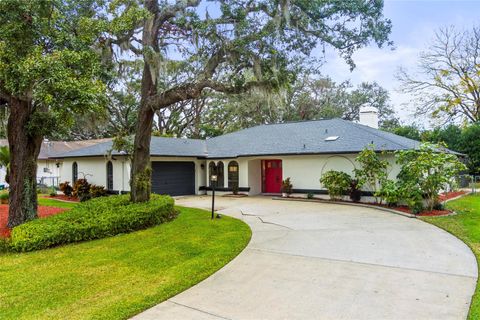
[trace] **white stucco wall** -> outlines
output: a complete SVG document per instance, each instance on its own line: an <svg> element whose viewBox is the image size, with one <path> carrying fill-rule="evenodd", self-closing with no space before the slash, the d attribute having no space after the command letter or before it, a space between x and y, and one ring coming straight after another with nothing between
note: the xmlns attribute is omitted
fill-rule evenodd
<svg viewBox="0 0 480 320"><path fill-rule="evenodd" d="M312 155L290 156L252 157L208 160L186 157L152 157L150 161L182 161L195 162L195 189L197 194L204 194L204 191L199 191L200 187L208 186L209 164L213 160L217 165L220 160L224 163L224 187L228 188L228 165L230 161L236 161L239 165L239 188L250 187L249 196L262 193L261 160L274 159L282 160L283 179L290 177L294 189L305 189L313 190L324 189L319 180L323 173L329 170L343 171L353 176L353 170L359 167L355 160L356 154L345 154L343 155ZM79 178L83 177L82 172L88 175L87 178L91 183L106 186L106 164L108 160L104 157L87 158L65 159L60 167L60 181L72 181L72 165L75 160L78 165ZM130 167L129 161L122 157L116 157L112 162L114 170L114 190L129 191ZM394 180L400 169L392 155L385 156L391 165L389 169L389 177Z"/></svg>
<svg viewBox="0 0 480 320"><path fill-rule="evenodd" d="M261 163L261 159L253 159L248 161L248 185L250 188L249 195L253 195L260 194L262 191L262 181L261 176L262 178Z"/></svg>
<svg viewBox="0 0 480 320"><path fill-rule="evenodd" d="M358 154L344 154L342 155L317 155L291 156L279 157L282 159L283 175L283 179L290 177L294 189L325 189L321 185L319 181L322 175L329 170L343 171L354 177L354 169L361 167L355 160ZM381 157L383 157L390 163L389 174L389 179L395 179L400 169L396 163L393 155L386 155Z"/></svg>
<svg viewBox="0 0 480 320"><path fill-rule="evenodd" d="M106 186L107 182L107 174L106 165L109 160L105 157L91 157L87 158L70 158L64 159L61 169L60 178L60 182L67 181L72 183L73 179L72 174L73 173L72 168L73 163L76 162L78 166L78 178L83 178L85 176L90 183L102 186ZM113 166L113 189L117 191L126 191L130 190L129 184L130 170L130 162L124 157L115 157L109 161L111 161Z"/></svg>
<svg viewBox="0 0 480 320"><path fill-rule="evenodd" d="M323 173L331 170L342 171L354 176L354 168L359 168L359 164L355 160L358 154L341 154L339 155L309 155L287 156L253 157L249 157L233 159L222 159L214 160L215 164L221 161L225 164L225 187L228 187L228 174L227 167L229 162L235 159L239 164L239 171L240 187L250 187L249 195L255 195L262 193L261 168L261 160L276 159L282 160L282 175L283 179L290 177L294 189L306 189L315 190L324 189L319 180ZM381 155L390 163L389 174L389 179L395 179L400 169L396 163L393 155ZM206 179L208 179L208 170L206 170ZM208 163L212 160L208 160L206 165L208 168Z"/></svg>

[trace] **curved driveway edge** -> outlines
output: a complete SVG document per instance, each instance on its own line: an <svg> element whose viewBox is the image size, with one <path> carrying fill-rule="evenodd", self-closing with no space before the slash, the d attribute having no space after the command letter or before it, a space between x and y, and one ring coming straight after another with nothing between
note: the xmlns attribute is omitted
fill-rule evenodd
<svg viewBox="0 0 480 320"><path fill-rule="evenodd" d="M370 208L346 206L320 203L275 201L264 197L234 198L218 197L216 203L220 212L242 219L249 224L252 230L252 240L243 252L218 272L202 282L180 294L134 317L136 319L417 319L466 319L477 278L477 262L471 250L461 241L445 231L416 219L411 219ZM204 196L178 198L179 205L203 208L209 208L211 198Z"/></svg>

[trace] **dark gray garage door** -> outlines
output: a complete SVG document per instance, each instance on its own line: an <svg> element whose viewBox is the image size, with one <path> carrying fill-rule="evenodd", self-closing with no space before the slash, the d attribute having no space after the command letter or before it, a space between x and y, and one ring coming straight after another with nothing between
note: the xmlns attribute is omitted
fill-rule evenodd
<svg viewBox="0 0 480 320"><path fill-rule="evenodd" d="M152 192L159 194L168 194L173 196L182 195L190 195L195 194L195 166L193 162L152 162Z"/></svg>

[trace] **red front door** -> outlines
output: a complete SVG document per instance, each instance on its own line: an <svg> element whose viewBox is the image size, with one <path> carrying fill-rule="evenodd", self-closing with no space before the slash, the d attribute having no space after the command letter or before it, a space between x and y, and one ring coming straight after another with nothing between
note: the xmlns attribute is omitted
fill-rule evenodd
<svg viewBox="0 0 480 320"><path fill-rule="evenodd" d="M281 193L282 175L282 160L265 160L264 163L265 167L264 171L265 177L265 188L264 193Z"/></svg>

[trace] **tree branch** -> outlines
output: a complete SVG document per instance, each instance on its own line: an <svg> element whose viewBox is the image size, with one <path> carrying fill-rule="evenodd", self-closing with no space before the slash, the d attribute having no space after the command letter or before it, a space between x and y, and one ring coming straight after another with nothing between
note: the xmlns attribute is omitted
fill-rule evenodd
<svg viewBox="0 0 480 320"><path fill-rule="evenodd" d="M147 106L155 110L165 108L175 103L191 99L195 99L199 97L204 89L209 88L215 91L227 94L239 94L247 92L255 88L274 88L274 83L267 81L251 81L239 86L226 84L209 79L205 79L195 83L189 83L177 86L176 87L150 97L147 102Z"/></svg>

